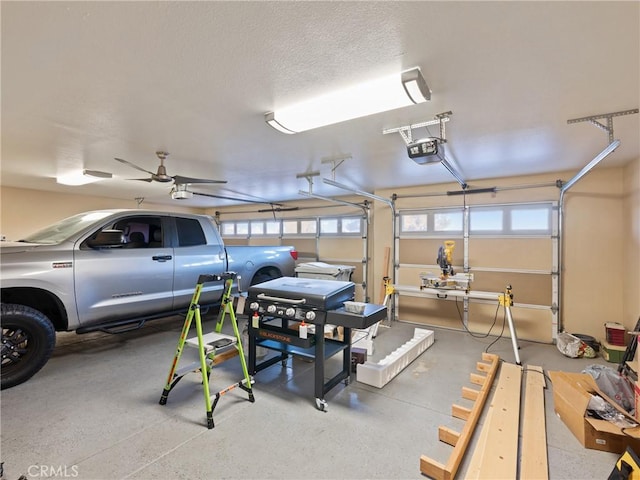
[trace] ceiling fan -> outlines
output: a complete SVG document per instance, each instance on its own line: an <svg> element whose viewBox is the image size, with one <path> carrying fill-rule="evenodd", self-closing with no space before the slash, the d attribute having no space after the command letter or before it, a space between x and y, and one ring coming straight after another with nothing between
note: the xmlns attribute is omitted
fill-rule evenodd
<svg viewBox="0 0 640 480"><path fill-rule="evenodd" d="M161 151L157 151L156 154L160 161L160 164L155 173L145 169L127 160L119 158L114 158L115 160L128 165L136 169L151 175L150 177L136 180L150 182L155 181L163 183L174 182L177 184L191 184L200 183L217 184L228 183L224 180L215 180L198 178L186 177L177 175L171 176L167 174L164 162L169 154L168 152Z"/></svg>

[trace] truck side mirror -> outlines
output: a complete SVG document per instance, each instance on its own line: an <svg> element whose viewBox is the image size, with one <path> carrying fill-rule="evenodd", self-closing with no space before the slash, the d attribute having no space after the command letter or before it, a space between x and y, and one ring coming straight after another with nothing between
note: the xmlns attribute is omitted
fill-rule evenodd
<svg viewBox="0 0 640 480"><path fill-rule="evenodd" d="M106 229L99 232L93 237L88 239L86 243L89 247L93 248L97 248L112 247L120 246L126 243L125 241L124 232L121 230L110 230Z"/></svg>

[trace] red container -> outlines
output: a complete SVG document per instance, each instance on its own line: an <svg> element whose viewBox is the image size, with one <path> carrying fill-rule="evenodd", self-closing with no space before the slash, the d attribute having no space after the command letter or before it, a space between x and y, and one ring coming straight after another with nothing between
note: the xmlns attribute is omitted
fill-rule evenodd
<svg viewBox="0 0 640 480"><path fill-rule="evenodd" d="M625 337L626 328L621 324L613 322L606 322L605 325L606 335L606 339L607 343L617 346L626 346Z"/></svg>

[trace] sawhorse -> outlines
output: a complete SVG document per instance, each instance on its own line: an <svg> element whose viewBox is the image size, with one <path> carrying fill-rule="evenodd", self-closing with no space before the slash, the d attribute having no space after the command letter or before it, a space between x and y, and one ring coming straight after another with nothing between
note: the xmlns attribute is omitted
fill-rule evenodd
<svg viewBox="0 0 640 480"><path fill-rule="evenodd" d="M249 396L249 400L252 404L255 400L252 389L253 380L249 375L243 350L242 343L233 306L232 290L234 279L238 278L236 272L227 272L221 275L200 275L188 311L176 351L163 392L159 401L160 405L165 405L169 394L174 387L188 372L201 372L205 400L207 419L207 428L214 429L213 412L220 398L225 394L238 387L247 392ZM199 299L204 283L224 280L225 284L220 308L214 332L203 335ZM240 357L244 378L239 382L235 383L212 395L209 389L209 379L212 367L217 364L236 355ZM199 354L199 360L179 369L177 367L183 352L185 344L198 348ZM220 333L227 313L229 314L234 332L234 336L227 335ZM191 324L194 318L196 327L197 337L187 339Z"/></svg>

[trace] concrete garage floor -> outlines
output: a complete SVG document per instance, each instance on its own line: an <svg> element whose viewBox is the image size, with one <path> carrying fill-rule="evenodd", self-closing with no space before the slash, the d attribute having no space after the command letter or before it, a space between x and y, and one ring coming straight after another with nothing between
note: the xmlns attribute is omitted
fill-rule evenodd
<svg viewBox="0 0 640 480"><path fill-rule="evenodd" d="M207 430L202 389L197 375L191 373L178 384L164 407L158 404L182 324L182 318L174 317L151 322L141 330L115 336L98 333L85 335L61 334L52 359L36 376L24 384L2 392L1 401L3 479L57 477L88 479L422 479L418 463L422 453L445 464L453 448L438 441L438 426L443 425L461 431L464 422L451 417L451 403L466 404L460 396L461 386L472 386L468 379L483 351L496 338L476 339L463 332L434 328L435 343L382 390L353 381L350 385L339 384L327 394L328 412L316 410L313 392L313 364L297 359L289 360L285 369L279 363L255 375L255 403L248 402L246 393L238 388L222 397L214 413L215 429ZM548 386L545 395L550 479L606 479L619 455L584 449L553 411L552 387ZM592 363L606 364L603 359L568 359L553 346L521 341L521 362L546 369L578 372ZM379 328L374 359L378 360L411 338L415 325L395 321L391 328ZM212 390L219 390L243 378L237 357L214 368ZM508 362L514 362L510 339L501 339L489 350ZM461 465L458 476L462 479L470 454ZM184 357L195 358L196 350L187 348ZM211 317L205 322L210 332L214 325ZM224 331L231 331L227 320Z"/></svg>

